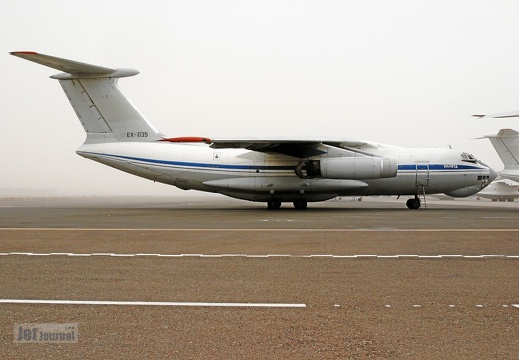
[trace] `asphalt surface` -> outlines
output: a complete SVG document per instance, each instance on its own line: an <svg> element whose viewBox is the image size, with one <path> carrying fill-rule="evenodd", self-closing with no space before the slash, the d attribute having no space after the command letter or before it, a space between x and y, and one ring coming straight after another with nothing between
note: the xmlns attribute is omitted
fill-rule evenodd
<svg viewBox="0 0 519 360"><path fill-rule="evenodd" d="M348 200L311 204L307 211L296 211L287 205L276 211L267 211L264 205L212 197L188 199L152 198L86 198L0 199L0 351L2 358L170 358L193 359L205 358L386 359L519 359L519 203L494 203L483 201L428 201L427 209L406 210L405 199L369 199L360 202ZM48 324L77 323L77 340L70 343L32 343L17 340L17 330L21 324Z"/></svg>

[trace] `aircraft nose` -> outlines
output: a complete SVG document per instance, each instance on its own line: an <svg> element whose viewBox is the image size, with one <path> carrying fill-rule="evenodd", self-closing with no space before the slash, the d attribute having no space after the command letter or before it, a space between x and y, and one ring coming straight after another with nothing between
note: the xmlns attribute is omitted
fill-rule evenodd
<svg viewBox="0 0 519 360"><path fill-rule="evenodd" d="M487 167L489 171L489 178L492 182L498 175L494 169L484 163L480 161L478 161L480 165Z"/></svg>
<svg viewBox="0 0 519 360"><path fill-rule="evenodd" d="M490 175L489 173L490 178L492 181L498 176L497 172L490 167L488 167L489 169Z"/></svg>

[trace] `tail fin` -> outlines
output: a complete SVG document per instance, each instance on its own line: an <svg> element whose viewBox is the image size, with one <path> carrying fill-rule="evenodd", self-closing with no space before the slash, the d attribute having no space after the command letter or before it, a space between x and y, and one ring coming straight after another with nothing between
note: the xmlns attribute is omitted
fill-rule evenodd
<svg viewBox="0 0 519 360"><path fill-rule="evenodd" d="M150 124L121 92L117 84L119 78L137 75L139 71L132 69L112 69L32 52L13 52L9 54L65 72L50 77L59 81L87 135L86 143L118 141L125 142L136 142L159 140L165 137Z"/></svg>
<svg viewBox="0 0 519 360"><path fill-rule="evenodd" d="M505 166L504 168L519 169L519 132L511 129L502 129L495 135L488 135L484 138L488 138L491 142Z"/></svg>

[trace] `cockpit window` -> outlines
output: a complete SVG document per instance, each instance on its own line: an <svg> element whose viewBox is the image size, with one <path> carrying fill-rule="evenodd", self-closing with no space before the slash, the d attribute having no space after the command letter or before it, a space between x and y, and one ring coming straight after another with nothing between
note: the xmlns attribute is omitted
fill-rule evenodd
<svg viewBox="0 0 519 360"><path fill-rule="evenodd" d="M461 153L462 161L474 163L478 162L477 161L477 159L471 154L465 153Z"/></svg>

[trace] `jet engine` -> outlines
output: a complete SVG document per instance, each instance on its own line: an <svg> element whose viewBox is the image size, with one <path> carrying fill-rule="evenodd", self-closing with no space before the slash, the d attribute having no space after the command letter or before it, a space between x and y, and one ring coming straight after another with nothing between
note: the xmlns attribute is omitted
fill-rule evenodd
<svg viewBox="0 0 519 360"><path fill-rule="evenodd" d="M347 179L361 180L362 179L373 179L394 177L397 175L398 165L396 159L375 157L333 157L331 158L325 158L318 160L307 160L298 163L295 170L296 175L300 178Z"/></svg>

